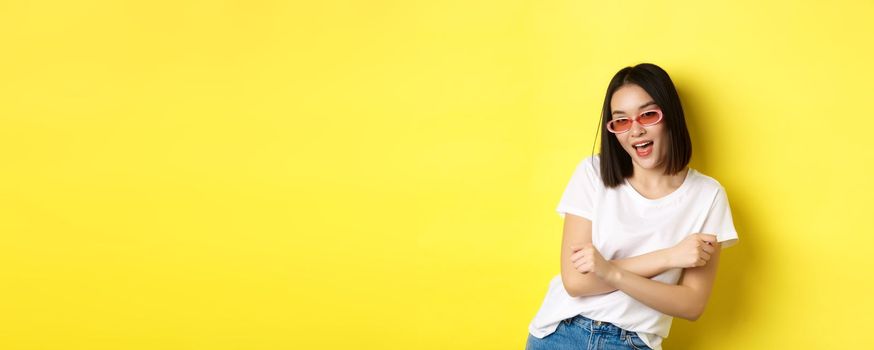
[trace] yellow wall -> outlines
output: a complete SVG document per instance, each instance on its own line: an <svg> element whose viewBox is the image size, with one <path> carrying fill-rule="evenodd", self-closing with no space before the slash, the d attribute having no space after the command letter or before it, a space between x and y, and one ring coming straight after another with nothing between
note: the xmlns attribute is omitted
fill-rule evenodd
<svg viewBox="0 0 874 350"><path fill-rule="evenodd" d="M516 1L299 1L3 1L0 7L0 349L521 349L550 279L557 271L562 221L553 210L576 163L588 153L608 79L622 66L653 61L672 74L685 104L695 146L692 167L721 181L728 192L741 242L725 252L709 308L698 322L675 320L667 349L848 348L872 343L865 330L874 324L871 208L874 131L871 115L874 50L874 4L870 1L782 2Z"/></svg>

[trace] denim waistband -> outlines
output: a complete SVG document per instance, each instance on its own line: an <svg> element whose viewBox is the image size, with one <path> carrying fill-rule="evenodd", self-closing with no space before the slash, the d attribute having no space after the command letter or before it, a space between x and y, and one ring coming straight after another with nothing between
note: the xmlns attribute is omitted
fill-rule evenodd
<svg viewBox="0 0 874 350"><path fill-rule="evenodd" d="M569 318L562 321L568 324L572 323L580 326L588 330L593 333L599 333L614 334L624 339L627 333L633 333L621 328L611 323L607 322L593 320L581 315L576 315L575 317Z"/></svg>

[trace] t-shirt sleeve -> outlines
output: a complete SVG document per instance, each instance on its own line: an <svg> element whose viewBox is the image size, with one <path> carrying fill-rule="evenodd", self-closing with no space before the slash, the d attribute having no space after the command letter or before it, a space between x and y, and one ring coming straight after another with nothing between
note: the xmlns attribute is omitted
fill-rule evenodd
<svg viewBox="0 0 874 350"><path fill-rule="evenodd" d="M726 193L724 188L720 186L706 218L701 232L717 235L717 241L721 243L721 248L726 248L732 246L738 242L738 236L734 226L730 207Z"/></svg>
<svg viewBox="0 0 874 350"><path fill-rule="evenodd" d="M565 218L565 213L569 213L589 219L593 220L597 196L603 186L600 177L595 157L586 158L578 164L567 185L562 195L556 210L561 217Z"/></svg>

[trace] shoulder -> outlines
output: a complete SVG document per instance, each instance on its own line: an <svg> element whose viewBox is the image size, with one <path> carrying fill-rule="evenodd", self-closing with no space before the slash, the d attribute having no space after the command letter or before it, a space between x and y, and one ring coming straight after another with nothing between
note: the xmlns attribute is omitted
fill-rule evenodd
<svg viewBox="0 0 874 350"><path fill-rule="evenodd" d="M694 177L693 182L696 188L703 192L715 194L720 194L724 195L725 189L719 181L712 177L702 173L694 169L690 169L691 173Z"/></svg>
<svg viewBox="0 0 874 350"><path fill-rule="evenodd" d="M595 155L596 156L587 156L580 160L576 165L570 180L578 185L585 185L588 189L595 190L599 190L603 188L603 184L600 173L601 175L599 160L599 156Z"/></svg>
<svg viewBox="0 0 874 350"><path fill-rule="evenodd" d="M598 187L602 187L603 183L601 177L600 159L599 155L585 156L581 161L579 161L574 172L575 176L586 178L589 181Z"/></svg>
<svg viewBox="0 0 874 350"><path fill-rule="evenodd" d="M587 156L580 161L577 166L577 170L582 170L597 176L600 177L600 155L590 155L592 156Z"/></svg>

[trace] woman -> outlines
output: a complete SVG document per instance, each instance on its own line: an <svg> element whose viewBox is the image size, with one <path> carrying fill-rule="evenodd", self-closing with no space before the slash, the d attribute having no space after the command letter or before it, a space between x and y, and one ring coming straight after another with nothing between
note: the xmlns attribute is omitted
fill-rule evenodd
<svg viewBox="0 0 874 350"><path fill-rule="evenodd" d="M691 143L679 97L669 75L658 66L645 63L621 69L610 82L602 110L601 127L603 134L600 153L582 160L576 167L556 210L564 219L560 272L551 281L543 304L530 324L526 349L661 349L662 340L668 336L673 316L695 321L705 308L716 273L721 249L735 244L738 240L724 188L716 180L688 167L691 156Z"/></svg>

